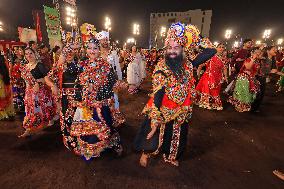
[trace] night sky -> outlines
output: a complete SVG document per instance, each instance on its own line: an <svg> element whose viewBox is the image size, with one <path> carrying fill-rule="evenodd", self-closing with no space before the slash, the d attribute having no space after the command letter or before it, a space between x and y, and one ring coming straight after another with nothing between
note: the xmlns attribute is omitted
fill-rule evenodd
<svg viewBox="0 0 284 189"><path fill-rule="evenodd" d="M280 37L284 36L284 13L282 4L284 0L271 0L263 2L256 0L240 0L236 1L224 0L175 0L177 1L159 0L109 0L77 0L79 20L80 24L87 22L95 25L99 31L103 26L105 16L109 16L112 21L112 33L111 35L114 40L125 41L128 37L132 36L132 26L134 22L139 23L141 28L141 34L138 40L141 45L148 45L150 12L186 11L192 9L213 9L213 14L210 35L212 41L218 40L220 41L224 39L224 30L227 28L233 29L234 34L239 34L243 37L260 38L265 28L272 28L272 38L276 39ZM33 26L31 11L33 9L42 9L42 5L46 2L52 2L52 0L0 0L0 20L6 24L8 24L12 27L21 26Z"/></svg>

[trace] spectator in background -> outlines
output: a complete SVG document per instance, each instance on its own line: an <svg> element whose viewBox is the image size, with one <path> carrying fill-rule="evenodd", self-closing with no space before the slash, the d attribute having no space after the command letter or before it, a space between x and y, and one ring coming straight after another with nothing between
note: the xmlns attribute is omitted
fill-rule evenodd
<svg viewBox="0 0 284 189"><path fill-rule="evenodd" d="M273 69L274 74L276 71L277 73L276 60L277 50L275 46L269 46L264 49L264 61L262 61L261 67L260 67L262 75L266 78L266 81L267 83L270 82L270 74Z"/></svg>
<svg viewBox="0 0 284 189"><path fill-rule="evenodd" d="M141 54L137 51L137 48L134 44L131 49L132 50L129 57L128 56L128 61L129 63L127 69L127 81L129 85L129 87L128 91L130 94L134 94L138 92L138 89L140 85L142 80L141 78L140 67L139 65L141 64L142 60Z"/></svg>
<svg viewBox="0 0 284 189"><path fill-rule="evenodd" d="M16 47L18 48L14 48L14 53L15 55L13 63L12 63L10 68L11 70L11 75L10 73L13 95L14 106L16 110L16 111L23 112L24 112L24 104L25 86L25 82L22 77L21 74L21 65L22 67L24 63L25 64L24 56L24 52L22 48L20 47Z"/></svg>
<svg viewBox="0 0 284 189"><path fill-rule="evenodd" d="M245 60L250 57L250 52L253 45L253 43L251 39L245 39L243 43L243 47L240 49L235 52L237 53L234 53L232 58L231 61L231 65L229 65L230 67L229 75L231 75L231 80L232 80L226 88L224 92L229 95L233 95L233 92L234 84L239 73L243 65ZM232 75L231 73L232 71Z"/></svg>
<svg viewBox="0 0 284 189"><path fill-rule="evenodd" d="M265 48L263 57L259 65L261 67L260 68L256 76L256 78L258 81L260 85L259 92L257 93L255 101L252 104L251 111L254 112L259 112L259 108L263 100L265 92L266 87L266 83L270 81L269 76L272 73L282 76L284 76L284 73L277 71L276 66L276 59L275 61L276 51L277 51L275 46L270 46Z"/></svg>
<svg viewBox="0 0 284 189"><path fill-rule="evenodd" d="M276 56L276 59L277 63L276 63L278 70L280 70L283 74L284 72L284 49L281 49L279 53L278 52L278 56ZM279 92L283 90L284 88L284 76L280 76L280 77L277 83L277 88L278 86L277 92Z"/></svg>
<svg viewBox="0 0 284 189"><path fill-rule="evenodd" d="M28 47L29 47L35 51L36 59L39 60L40 58L40 54L38 52L38 46L36 42L34 41L29 41L28 43Z"/></svg>
<svg viewBox="0 0 284 189"><path fill-rule="evenodd" d="M152 75L154 69L158 62L158 54L156 48L152 48L150 52L150 54L147 64L147 69L149 74Z"/></svg>
<svg viewBox="0 0 284 189"><path fill-rule="evenodd" d="M284 49L280 49L282 50L277 51L276 56L276 65L278 70L281 70L284 66Z"/></svg>
<svg viewBox="0 0 284 189"><path fill-rule="evenodd" d="M42 46L41 44L39 48L40 54L40 58L41 62L45 65L48 70L50 70L52 68L53 62L53 58L51 53L49 53L49 50L46 45L42 44Z"/></svg>
<svg viewBox="0 0 284 189"><path fill-rule="evenodd" d="M15 114L12 102L13 97L12 94L11 85L8 67L7 63L3 55L0 55L0 120L6 119L13 118Z"/></svg>
<svg viewBox="0 0 284 189"><path fill-rule="evenodd" d="M236 74L238 74L240 70L243 65L244 61L250 56L250 51L253 45L252 40L250 39L245 39L243 43L243 47L235 53L232 59L232 63L234 66Z"/></svg>
<svg viewBox="0 0 284 189"><path fill-rule="evenodd" d="M52 49L53 63L54 63L58 61L59 59L60 53L61 55L61 50L60 46L56 46Z"/></svg>

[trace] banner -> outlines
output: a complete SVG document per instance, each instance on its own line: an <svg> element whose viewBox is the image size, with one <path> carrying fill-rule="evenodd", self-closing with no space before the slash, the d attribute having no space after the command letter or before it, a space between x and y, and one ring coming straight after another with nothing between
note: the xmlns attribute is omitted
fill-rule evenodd
<svg viewBox="0 0 284 189"><path fill-rule="evenodd" d="M30 42L28 41L33 41L37 42L37 38L36 31L37 30L31 29L26 28L18 27L18 32L20 41L26 43Z"/></svg>
<svg viewBox="0 0 284 189"><path fill-rule="evenodd" d="M76 6L76 0L63 0L66 2L74 6Z"/></svg>
<svg viewBox="0 0 284 189"><path fill-rule="evenodd" d="M59 13L56 9L45 6L44 7L44 12L45 16L46 24L47 29L48 37L50 40L61 40L60 23L60 18Z"/></svg>

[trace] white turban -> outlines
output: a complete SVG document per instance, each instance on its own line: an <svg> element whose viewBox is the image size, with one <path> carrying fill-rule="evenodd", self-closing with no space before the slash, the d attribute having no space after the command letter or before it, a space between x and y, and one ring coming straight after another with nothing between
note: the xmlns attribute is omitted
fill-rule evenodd
<svg viewBox="0 0 284 189"><path fill-rule="evenodd" d="M99 40L105 39L105 38L109 39L109 32L105 31L102 31L96 34L96 38Z"/></svg>

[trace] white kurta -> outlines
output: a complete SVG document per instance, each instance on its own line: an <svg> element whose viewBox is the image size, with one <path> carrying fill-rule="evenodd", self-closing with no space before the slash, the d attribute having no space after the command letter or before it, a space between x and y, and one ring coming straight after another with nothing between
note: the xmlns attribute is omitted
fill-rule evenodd
<svg viewBox="0 0 284 189"><path fill-rule="evenodd" d="M122 80L122 73L121 68L119 62L119 57L116 51L111 51L111 53L109 54L107 59L109 63L114 71L116 75L118 80ZM118 109L119 107L119 103L118 96L115 92L114 94L115 105L115 109Z"/></svg>
<svg viewBox="0 0 284 189"><path fill-rule="evenodd" d="M112 67L114 71L117 76L118 80L122 80L122 73L121 68L119 62L119 57L116 51L111 51L109 55L108 56L108 61L109 63Z"/></svg>
<svg viewBox="0 0 284 189"><path fill-rule="evenodd" d="M133 61L128 64L127 71L127 80L128 84L133 85L139 85L142 79L141 80L140 66L142 59L140 54L138 53L137 52L136 56L135 56Z"/></svg>

